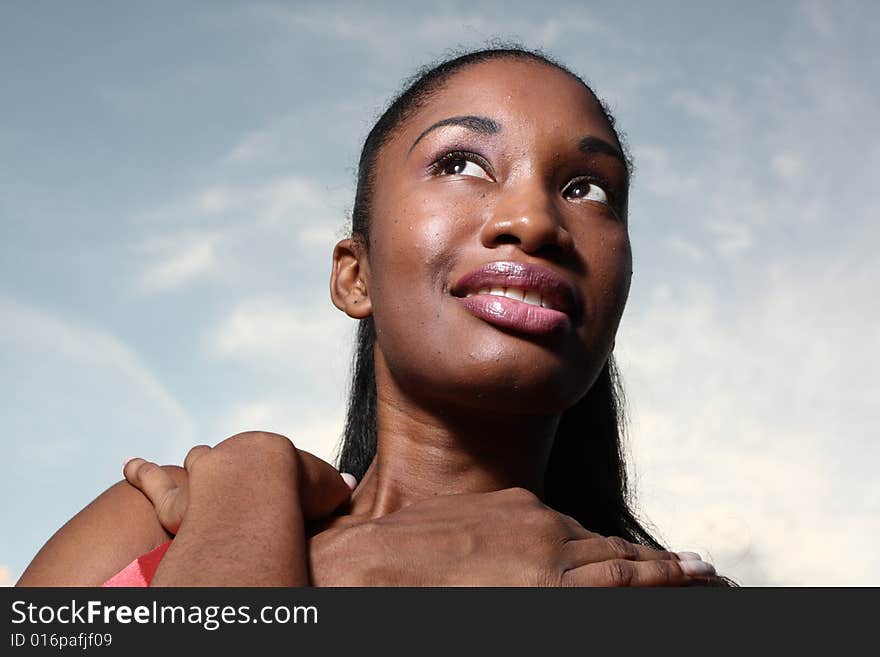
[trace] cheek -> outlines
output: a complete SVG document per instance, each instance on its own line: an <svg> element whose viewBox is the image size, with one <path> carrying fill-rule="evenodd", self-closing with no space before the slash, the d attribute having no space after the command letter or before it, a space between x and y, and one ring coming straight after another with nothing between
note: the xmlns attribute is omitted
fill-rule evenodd
<svg viewBox="0 0 880 657"><path fill-rule="evenodd" d="M608 232L601 239L593 241L583 254L586 264L588 282L586 296L586 326L592 333L604 336L613 335L616 331L628 297L632 273L632 254L628 233L624 230Z"/></svg>
<svg viewBox="0 0 880 657"><path fill-rule="evenodd" d="M454 262L461 247L468 241L467 230L474 230L465 219L473 214L473 209L444 197L441 203L430 195L422 193L418 196L411 194L396 201L393 214L385 217L385 221L376 226L373 233L374 241L371 247L377 266L373 267L373 283L371 293L375 295L377 304L402 296L422 298L427 294L446 293L451 283L448 279L450 263Z"/></svg>
<svg viewBox="0 0 880 657"><path fill-rule="evenodd" d="M417 353L438 342L442 337L438 332L449 283L444 263L454 250L451 223L446 216L425 214L419 204L399 206L392 219L377 227L371 247L371 271L370 292L374 319L377 330L384 338L383 349L391 360L397 360L391 352L399 352L401 358L411 359L419 357Z"/></svg>
<svg viewBox="0 0 880 657"><path fill-rule="evenodd" d="M632 253L628 233L624 233L611 242L609 251L605 252L608 259L607 281L604 290L606 295L617 300L621 306L625 305L628 296L632 275Z"/></svg>

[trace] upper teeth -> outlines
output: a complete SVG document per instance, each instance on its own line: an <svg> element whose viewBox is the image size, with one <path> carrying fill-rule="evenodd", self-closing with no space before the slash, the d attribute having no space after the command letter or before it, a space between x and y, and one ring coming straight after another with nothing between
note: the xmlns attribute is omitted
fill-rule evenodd
<svg viewBox="0 0 880 657"><path fill-rule="evenodd" d="M474 292L467 293L466 297L483 294L502 296L536 306L544 307L548 307L544 300L542 294L534 290L525 290L513 287L494 287L490 288L486 287Z"/></svg>

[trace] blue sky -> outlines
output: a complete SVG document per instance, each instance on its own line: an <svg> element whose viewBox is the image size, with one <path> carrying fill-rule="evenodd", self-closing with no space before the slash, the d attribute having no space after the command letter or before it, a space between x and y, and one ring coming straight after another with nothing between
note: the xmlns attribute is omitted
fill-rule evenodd
<svg viewBox="0 0 880 657"><path fill-rule="evenodd" d="M390 3L128 3L4 3L0 9L0 391L4 430L0 443L0 493L7 530L0 539L0 578L12 582L55 529L118 478L129 454L178 463L189 447L253 428L275 429L328 460L340 432L353 323L331 306L327 289L332 244L344 234L359 147L373 120L409 74L454 48L511 38L551 53L587 79L608 100L631 146L638 167L629 203L635 274L616 346L630 402L630 448L642 512L674 548L699 550L744 584L880 584L880 561L872 540L880 531L880 484L874 474L878 458L878 284L876 171L880 168L878 49L871 41L880 13L873 3L527 3L426 3L404 11Z"/></svg>

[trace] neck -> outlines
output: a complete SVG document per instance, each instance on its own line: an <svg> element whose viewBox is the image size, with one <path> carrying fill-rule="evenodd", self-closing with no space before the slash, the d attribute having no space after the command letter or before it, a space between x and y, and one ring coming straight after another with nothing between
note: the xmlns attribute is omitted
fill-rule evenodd
<svg viewBox="0 0 880 657"><path fill-rule="evenodd" d="M380 386L377 392L378 443L376 456L353 495L351 510L353 516L377 518L405 507L420 500L440 495L487 492L513 487L524 487L543 499L543 478L560 415L541 416L503 415L493 413L490 418L473 412L455 414L444 408L442 412L429 410L386 386Z"/></svg>

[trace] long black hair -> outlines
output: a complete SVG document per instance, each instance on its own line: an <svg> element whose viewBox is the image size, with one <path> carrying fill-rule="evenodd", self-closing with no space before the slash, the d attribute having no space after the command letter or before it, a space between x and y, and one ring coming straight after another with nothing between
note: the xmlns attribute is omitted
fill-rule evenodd
<svg viewBox="0 0 880 657"><path fill-rule="evenodd" d="M625 428L624 398L620 377L612 355L608 359L595 382L583 398L564 412L556 433L544 480L545 503L558 511L571 516L589 530L607 536L619 536L633 542L661 549L661 544L633 513L622 444ZM632 173L632 161L608 107L579 76L541 52L508 46L468 52L423 69L405 83L404 89L379 118L368 135L361 151L351 231L369 250L371 202L375 181L372 176L380 150L400 125L431 98L454 73L468 66L489 60L505 58L531 61L562 70L580 82L598 102L626 157L628 174ZM338 458L339 469L362 478L377 452L377 398L374 359L375 326L372 317L359 320L346 421Z"/></svg>

